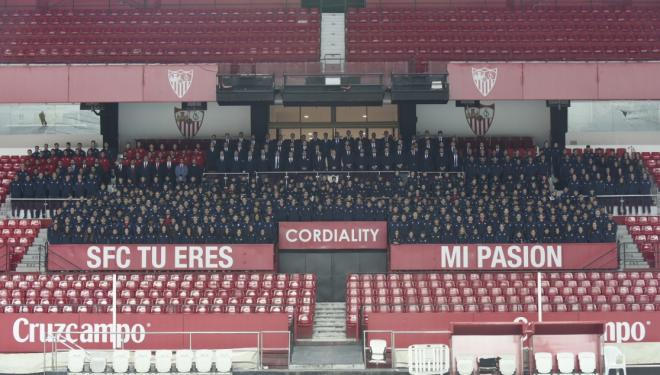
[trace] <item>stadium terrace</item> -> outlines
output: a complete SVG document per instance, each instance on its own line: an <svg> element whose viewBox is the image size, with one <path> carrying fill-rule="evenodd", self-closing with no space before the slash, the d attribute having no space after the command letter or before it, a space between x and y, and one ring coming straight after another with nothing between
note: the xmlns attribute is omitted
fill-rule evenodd
<svg viewBox="0 0 660 375"><path fill-rule="evenodd" d="M657 374L660 368L660 87L660 2L656 0L348 0L194 0L0 0L0 233L0 374L287 374L442 375L564 375Z"/></svg>

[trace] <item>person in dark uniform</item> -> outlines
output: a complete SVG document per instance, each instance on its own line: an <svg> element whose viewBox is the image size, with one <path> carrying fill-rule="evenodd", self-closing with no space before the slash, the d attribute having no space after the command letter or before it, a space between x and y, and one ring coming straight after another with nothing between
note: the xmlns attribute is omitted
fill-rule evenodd
<svg viewBox="0 0 660 375"><path fill-rule="evenodd" d="M327 170L326 158L320 150L317 150L314 157L313 162L313 170L316 171L323 171Z"/></svg>

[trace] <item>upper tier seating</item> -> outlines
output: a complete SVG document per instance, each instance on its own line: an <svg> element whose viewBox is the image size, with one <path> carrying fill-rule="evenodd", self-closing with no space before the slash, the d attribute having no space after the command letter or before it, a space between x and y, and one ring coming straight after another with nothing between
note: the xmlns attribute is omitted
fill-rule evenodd
<svg viewBox="0 0 660 375"><path fill-rule="evenodd" d="M240 273L169 273L165 274L118 274L117 299L120 313L268 313L286 312L298 326L310 326L313 322L316 299L316 276L311 274ZM68 274L0 274L0 313L106 313L112 311L112 274L101 274L72 273Z"/></svg>
<svg viewBox="0 0 660 375"><path fill-rule="evenodd" d="M371 312L537 312L537 273L496 273L483 273L353 274L348 276L346 301L347 317L347 331L356 326L361 313L363 325ZM622 311L649 312L660 311L660 274L652 272L545 272L541 281L543 310L547 312L588 311Z"/></svg>
<svg viewBox="0 0 660 375"><path fill-rule="evenodd" d="M318 61L320 45L320 16L316 9L287 8L283 9L171 9L77 10L63 9L39 10L0 10L0 63L188 63L308 61Z"/></svg>
<svg viewBox="0 0 660 375"><path fill-rule="evenodd" d="M660 56L660 41L657 37L660 15L659 9L581 8L538 9L516 10L480 8L456 8L452 9L416 8L352 9L347 14L347 59L354 61L410 61L413 57L418 61L463 61L550 60L554 61L601 60L657 60Z"/></svg>

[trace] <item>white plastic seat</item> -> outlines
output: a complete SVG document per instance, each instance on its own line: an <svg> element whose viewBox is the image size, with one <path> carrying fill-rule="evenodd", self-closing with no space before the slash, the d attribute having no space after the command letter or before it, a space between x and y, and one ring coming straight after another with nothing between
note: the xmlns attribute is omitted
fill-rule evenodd
<svg viewBox="0 0 660 375"><path fill-rule="evenodd" d="M151 365L151 359L152 353L148 350L137 350L134 354L134 368L136 373L146 373L150 371Z"/></svg>
<svg viewBox="0 0 660 375"><path fill-rule="evenodd" d="M94 353L90 355L90 371L93 373L104 373L106 369L107 361L106 355L103 353Z"/></svg>
<svg viewBox="0 0 660 375"><path fill-rule="evenodd" d="M213 351L209 350L197 350L195 353L195 365L197 372L210 372L213 364Z"/></svg>
<svg viewBox="0 0 660 375"><path fill-rule="evenodd" d="M130 352L126 350L114 350L112 356L112 366L114 373L127 373L128 371L130 359Z"/></svg>
<svg viewBox="0 0 660 375"><path fill-rule="evenodd" d="M456 369L459 375L471 375L474 373L475 363L475 358L470 356L460 356L456 358Z"/></svg>
<svg viewBox="0 0 660 375"><path fill-rule="evenodd" d="M228 373L231 371L233 362L232 361L232 356L233 352L230 348L225 350L215 350L215 357L216 371L220 373Z"/></svg>
<svg viewBox="0 0 660 375"><path fill-rule="evenodd" d="M604 351L605 369L604 373L609 375L611 370L615 370L617 375L619 374L619 370L622 370L623 375L627 375L626 372L626 362L625 357L618 347L612 345L604 346Z"/></svg>
<svg viewBox="0 0 660 375"><path fill-rule="evenodd" d="M175 361L176 371L186 373L191 371L193 362L193 358L194 356L192 350L176 350Z"/></svg>
<svg viewBox="0 0 660 375"><path fill-rule="evenodd" d="M370 363L385 363L385 352L387 344L385 340L378 339L374 339L369 341L369 346L371 350L371 358Z"/></svg>
<svg viewBox="0 0 660 375"><path fill-rule="evenodd" d="M567 352L560 352L556 354L557 360L557 366L560 374L573 374L575 370L575 357L573 353Z"/></svg>
<svg viewBox="0 0 660 375"><path fill-rule="evenodd" d="M534 354L536 374L551 374L553 367L553 358L551 353L545 352L538 352Z"/></svg>
<svg viewBox="0 0 660 375"><path fill-rule="evenodd" d="M157 350L155 354L155 367L157 372L162 373L166 373L170 372L172 366L172 362L173 356L171 350Z"/></svg>
<svg viewBox="0 0 660 375"><path fill-rule="evenodd" d="M580 373L585 374L594 374L597 369L596 356L594 352L578 352L578 358Z"/></svg>
<svg viewBox="0 0 660 375"><path fill-rule="evenodd" d="M72 350L68 352L67 359L67 367L69 372L78 373L83 372L85 361L86 354L84 350Z"/></svg>
<svg viewBox="0 0 660 375"><path fill-rule="evenodd" d="M517 368L515 358L515 356L511 355L503 355L500 357L499 364L499 370L501 374L502 375L514 375L516 372Z"/></svg>

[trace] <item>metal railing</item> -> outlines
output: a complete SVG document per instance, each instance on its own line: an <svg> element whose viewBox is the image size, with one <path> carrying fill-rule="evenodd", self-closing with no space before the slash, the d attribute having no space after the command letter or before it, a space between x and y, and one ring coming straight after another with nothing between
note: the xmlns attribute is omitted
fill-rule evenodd
<svg viewBox="0 0 660 375"><path fill-rule="evenodd" d="M609 213L612 213L618 215L626 215L628 216L642 214L640 215L651 214L651 207L655 207L660 214L660 191L653 194L637 194L615 195L595 195L601 205L606 207ZM616 208L616 213L614 212L614 208Z"/></svg>
<svg viewBox="0 0 660 375"><path fill-rule="evenodd" d="M15 198L11 197L7 197L6 202L10 205L12 213L12 217L21 218L27 218L29 215L32 220L37 218L44 219L51 218L53 212L59 208L63 207L64 202L70 202L81 201L87 198L75 198L71 197L67 198Z"/></svg>
<svg viewBox="0 0 660 375"><path fill-rule="evenodd" d="M301 87L320 86L325 87L325 77L336 77L341 79L341 85L353 87L383 85L384 81L384 75L380 73L333 73L322 75L324 74L294 74L284 73L284 86L289 87Z"/></svg>
<svg viewBox="0 0 660 375"><path fill-rule="evenodd" d="M660 242L634 243L636 242L619 242L618 245L621 269L631 269L646 268L647 264L652 269L660 269Z"/></svg>
<svg viewBox="0 0 660 375"><path fill-rule="evenodd" d="M254 370L264 370L264 365L263 356L264 352L275 351L286 351L287 362L287 369L291 362L292 348L291 331L169 331L145 331L143 333L145 340L147 336L157 336L164 337L173 335L187 337L187 350L194 350L193 336L220 335L254 335L256 345L257 359ZM55 371L62 369L58 362L58 353L71 350L85 350L86 354L89 352L81 346L77 344L77 340L73 340L71 336L88 335L99 337L102 335L110 346L107 350L113 350L118 349L123 350L127 340L122 338L128 333L114 330L108 331L67 331L61 330L51 336L46 337L43 343L43 355L44 371L50 370ZM287 339L287 347L273 347L264 345L264 337L270 335L286 335ZM234 351L240 351L253 352L255 349L242 347L243 348L230 348ZM48 352L52 354L50 358L50 365L48 365L47 356Z"/></svg>
<svg viewBox="0 0 660 375"><path fill-rule="evenodd" d="M387 356L388 350L390 354L391 368L394 369L407 367L408 366L397 366L396 351L396 339L397 335L413 335L417 336L422 335L451 335L451 331L435 330L437 331L403 331L381 330L364 330L362 333L363 350L362 351L363 360L367 368L370 362L367 353L370 352L369 345L369 341L374 338L381 339L385 339L387 343L385 350L385 359L387 362ZM432 344L437 342L433 342L426 340L425 344ZM437 340L439 344L447 344L446 341L440 342ZM371 338L367 336L371 334Z"/></svg>

